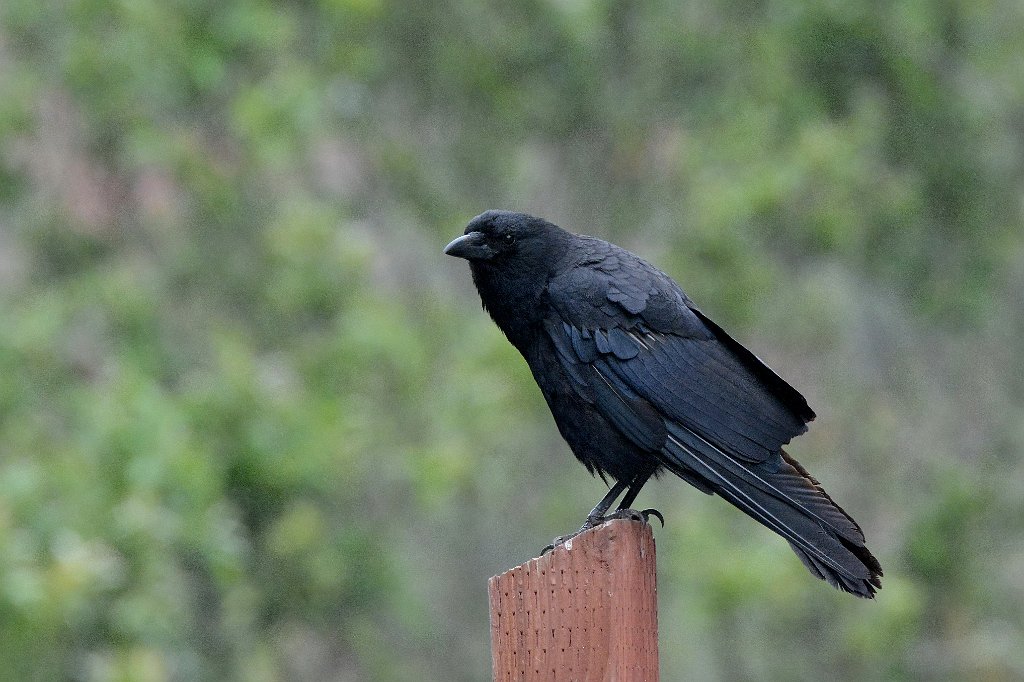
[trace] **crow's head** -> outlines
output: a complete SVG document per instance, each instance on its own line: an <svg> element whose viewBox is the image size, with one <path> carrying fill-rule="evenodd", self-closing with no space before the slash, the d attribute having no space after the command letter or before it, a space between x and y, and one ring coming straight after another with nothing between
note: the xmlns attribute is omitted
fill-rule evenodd
<svg viewBox="0 0 1024 682"><path fill-rule="evenodd" d="M517 348L527 342L531 327L541 316L540 302L549 278L566 255L572 235L545 220L524 214L506 211L490 210L474 218L465 229L465 234L449 243L444 250L445 254L465 259L469 262L472 276L484 307Z"/></svg>
<svg viewBox="0 0 1024 682"><path fill-rule="evenodd" d="M466 228L464 235L454 240L445 247L444 254L466 259L473 265L489 268L521 267L525 264L542 265L548 262L552 255L551 247L557 245L563 232L560 228L542 219L520 213L497 210L489 210L472 219Z"/></svg>

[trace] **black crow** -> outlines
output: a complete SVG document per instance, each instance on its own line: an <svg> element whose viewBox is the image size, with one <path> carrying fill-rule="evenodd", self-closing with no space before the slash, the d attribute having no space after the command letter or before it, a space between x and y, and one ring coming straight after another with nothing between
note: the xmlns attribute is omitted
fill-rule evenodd
<svg viewBox="0 0 1024 682"><path fill-rule="evenodd" d="M490 210L473 219L460 237L445 246L444 253L467 260L484 308L525 359L550 408L561 435L588 471L616 481L609 493L589 515L581 531L601 523L613 502L625 492L619 510L626 512L647 479L667 469L704 492L718 495L786 539L809 570L838 589L869 599L881 585L882 567L867 548L860 526L828 496L817 481L781 447L803 432L815 416L803 396L702 313L671 278L635 255L600 239L570 233L540 218L514 212Z"/></svg>

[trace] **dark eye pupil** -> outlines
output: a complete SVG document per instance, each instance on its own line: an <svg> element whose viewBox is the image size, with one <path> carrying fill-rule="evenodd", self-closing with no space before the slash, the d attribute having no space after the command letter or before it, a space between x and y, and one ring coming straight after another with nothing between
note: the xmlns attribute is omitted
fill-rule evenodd
<svg viewBox="0 0 1024 682"><path fill-rule="evenodd" d="M515 237L514 235L510 233L506 233L503 238L505 244L510 245L514 243L515 241Z"/></svg>

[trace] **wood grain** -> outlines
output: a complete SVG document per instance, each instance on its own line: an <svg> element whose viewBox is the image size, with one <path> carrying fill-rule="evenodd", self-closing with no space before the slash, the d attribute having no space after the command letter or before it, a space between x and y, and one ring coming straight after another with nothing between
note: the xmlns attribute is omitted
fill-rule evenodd
<svg viewBox="0 0 1024 682"><path fill-rule="evenodd" d="M655 546L650 526L639 521L615 520L588 531L549 553L489 579L489 592L493 673L495 682L526 681L599 681L637 682L658 680L656 572Z"/></svg>

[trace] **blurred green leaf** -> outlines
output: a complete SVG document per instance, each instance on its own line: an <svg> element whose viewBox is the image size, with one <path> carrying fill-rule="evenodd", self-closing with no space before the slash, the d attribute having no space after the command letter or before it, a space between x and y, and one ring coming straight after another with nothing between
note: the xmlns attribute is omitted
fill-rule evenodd
<svg viewBox="0 0 1024 682"><path fill-rule="evenodd" d="M58 4L11 0L0 7L0 663L12 680L481 680L489 670L485 582L578 522L603 491L572 461L522 360L480 310L465 265L440 253L470 217L490 207L528 210L635 250L678 279L698 304L809 396L820 417L790 448L859 521L887 572L876 603L860 603L814 582L785 544L717 500L667 478L644 489L670 521L659 537L662 670L666 679L1021 679L1024 675L1020 558L1024 383L1020 357L1024 247L1021 232L1021 6L924 2L884 6L786 2L752 7L717 3L481 2L89 0Z"/></svg>

